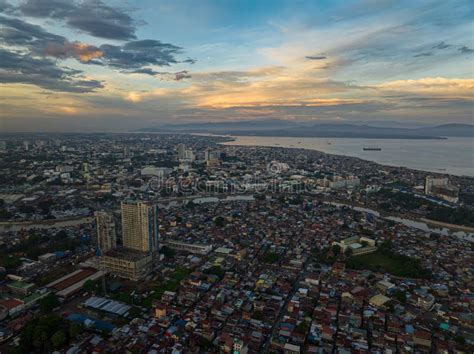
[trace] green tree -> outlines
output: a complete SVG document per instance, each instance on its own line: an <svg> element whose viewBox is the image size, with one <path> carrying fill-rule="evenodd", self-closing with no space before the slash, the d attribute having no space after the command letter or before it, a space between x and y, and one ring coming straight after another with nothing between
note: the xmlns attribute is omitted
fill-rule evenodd
<svg viewBox="0 0 474 354"><path fill-rule="evenodd" d="M72 339L76 338L83 330L83 326L79 323L73 322L72 321L69 327L69 337Z"/></svg>
<svg viewBox="0 0 474 354"><path fill-rule="evenodd" d="M406 304L407 300L406 293L404 291L398 290L397 290L394 295L395 298L402 304Z"/></svg>
<svg viewBox="0 0 474 354"><path fill-rule="evenodd" d="M353 253L353 252L352 248L348 247L345 251L344 253L346 257L350 257Z"/></svg>
<svg viewBox="0 0 474 354"><path fill-rule="evenodd" d="M332 251L335 256L339 255L341 251L341 247L338 245L336 244L332 246Z"/></svg>
<svg viewBox="0 0 474 354"><path fill-rule="evenodd" d="M39 301L40 308L43 313L47 313L51 312L54 308L58 307L60 304L59 300L56 295L52 294L50 294Z"/></svg>
<svg viewBox="0 0 474 354"><path fill-rule="evenodd" d="M214 221L215 225L219 227L223 227L225 223L225 219L221 216L219 216L214 219Z"/></svg>
<svg viewBox="0 0 474 354"><path fill-rule="evenodd" d="M65 345L67 341L67 338L65 332L62 330L58 330L53 334L51 338L51 342L52 346L56 349L59 349Z"/></svg>

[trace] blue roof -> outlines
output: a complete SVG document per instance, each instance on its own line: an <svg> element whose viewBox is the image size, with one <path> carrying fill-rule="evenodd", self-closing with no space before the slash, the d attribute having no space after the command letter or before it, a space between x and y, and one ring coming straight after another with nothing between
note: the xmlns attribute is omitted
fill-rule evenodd
<svg viewBox="0 0 474 354"><path fill-rule="evenodd" d="M116 327L110 323L104 321L91 319L83 315L76 313L72 313L74 314L71 314L66 318L70 321L75 322L83 324L87 320L93 321L94 323L94 327L99 330L111 331Z"/></svg>

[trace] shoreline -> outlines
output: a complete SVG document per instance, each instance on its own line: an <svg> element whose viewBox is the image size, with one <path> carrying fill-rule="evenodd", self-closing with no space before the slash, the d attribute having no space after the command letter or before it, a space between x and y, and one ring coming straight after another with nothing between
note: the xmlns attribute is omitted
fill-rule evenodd
<svg viewBox="0 0 474 354"><path fill-rule="evenodd" d="M315 151L324 154L341 157L357 159L359 160L376 164L380 166L394 168L403 168L409 170L425 173L454 176L456 177L474 179L474 175L458 174L451 173L447 171L441 171L422 169L418 169L402 165L383 163L356 156L348 155L342 153L332 152L327 152L320 149L296 146L276 146L275 144L269 145L257 145L259 144L245 145L239 144L238 138L286 138L286 137L254 136L232 136L224 135L202 134L198 134L202 136L219 137L229 139L226 141L217 143L217 145L241 147L249 147L272 148L300 150ZM313 139L360 139L358 138L322 138L316 137ZM237 144L228 144L236 141ZM293 137L287 137L293 139L298 139ZM399 139L390 139L393 140L401 140ZM411 140L409 139L400 139L403 140Z"/></svg>

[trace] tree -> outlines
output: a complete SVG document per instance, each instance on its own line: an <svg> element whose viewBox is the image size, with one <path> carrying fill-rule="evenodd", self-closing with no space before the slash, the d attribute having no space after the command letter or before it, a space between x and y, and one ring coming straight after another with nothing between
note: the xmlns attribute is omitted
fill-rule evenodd
<svg viewBox="0 0 474 354"><path fill-rule="evenodd" d="M102 290L101 284L99 281L95 280L87 280L84 284L83 286L84 290L98 294L101 294L103 289Z"/></svg>
<svg viewBox="0 0 474 354"><path fill-rule="evenodd" d="M223 227L225 223L225 219L221 216L219 216L214 219L214 221L215 225L219 227Z"/></svg>
<svg viewBox="0 0 474 354"><path fill-rule="evenodd" d="M42 312L47 313L51 312L54 308L58 307L60 304L59 300L56 295L52 294L47 295L47 296L40 300L39 304Z"/></svg>
<svg viewBox="0 0 474 354"><path fill-rule="evenodd" d="M6 268L7 270L11 270L16 268L22 264L21 260L17 257L12 255L0 255L0 266L2 266Z"/></svg>
<svg viewBox="0 0 474 354"><path fill-rule="evenodd" d="M73 322L72 321L69 327L69 337L72 339L76 338L83 330L83 326L79 323Z"/></svg>
<svg viewBox="0 0 474 354"><path fill-rule="evenodd" d="M63 330L59 330L55 332L51 338L51 342L53 346L55 349L59 349L64 346L67 341L67 338L65 333Z"/></svg>
<svg viewBox="0 0 474 354"><path fill-rule="evenodd" d="M273 252L268 252L264 257L264 262L267 263L275 263L279 258L278 254L277 254Z"/></svg>
<svg viewBox="0 0 474 354"><path fill-rule="evenodd" d="M336 244L332 246L332 251L335 256L339 255L341 250L341 247L338 245Z"/></svg>
<svg viewBox="0 0 474 354"><path fill-rule="evenodd" d="M348 257L352 256L353 252L352 248L348 247L345 251L344 253L346 257Z"/></svg>
<svg viewBox="0 0 474 354"><path fill-rule="evenodd" d="M167 246L163 246L161 249L161 253L163 254L165 258L169 258L170 259L174 258L175 252L175 251Z"/></svg>
<svg viewBox="0 0 474 354"><path fill-rule="evenodd" d="M398 290L397 290L394 295L395 298L402 304L406 304L407 300L406 293L404 291Z"/></svg>

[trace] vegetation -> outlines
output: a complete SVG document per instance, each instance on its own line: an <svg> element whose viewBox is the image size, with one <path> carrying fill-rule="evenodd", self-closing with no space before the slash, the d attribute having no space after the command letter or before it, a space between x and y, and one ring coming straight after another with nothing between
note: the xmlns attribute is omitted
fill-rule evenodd
<svg viewBox="0 0 474 354"><path fill-rule="evenodd" d="M263 320L263 312L259 310L255 310L252 314L252 319L259 320Z"/></svg>
<svg viewBox="0 0 474 354"><path fill-rule="evenodd" d="M403 255L398 254L392 251L391 246L391 242L385 241L378 249L377 251L372 253L349 257L346 262L346 267L354 269L367 269L376 272L390 273L396 276L412 278L430 278L430 272L427 270L422 268L419 260Z"/></svg>
<svg viewBox="0 0 474 354"><path fill-rule="evenodd" d="M13 255L6 254L2 252L1 254L0 252L0 266L6 268L8 272L8 270L12 270L16 268L22 264L21 259Z"/></svg>
<svg viewBox="0 0 474 354"><path fill-rule="evenodd" d="M83 288L85 291L93 293L99 295L103 295L104 292L103 289L101 281L97 280L91 280L89 279L84 283Z"/></svg>
<svg viewBox="0 0 474 354"><path fill-rule="evenodd" d="M225 224L225 219L221 216L219 216L214 219L214 221L215 225L219 227L223 227Z"/></svg>
<svg viewBox="0 0 474 354"><path fill-rule="evenodd" d="M212 267L204 271L204 273L209 274L215 275L219 277L219 278L223 278L225 271L219 266L212 266Z"/></svg>
<svg viewBox="0 0 474 354"><path fill-rule="evenodd" d="M39 304L40 308L43 313L49 313L55 308L59 306L60 304L59 300L56 295L52 294L47 295L47 296L40 300Z"/></svg>
<svg viewBox="0 0 474 354"><path fill-rule="evenodd" d="M378 205L383 209L387 211L391 211L395 205L396 206L408 210L414 210L419 208L425 204L428 204L429 202L421 198L417 198L413 195L408 193L397 192L387 188L382 188L377 194L381 197L380 200L386 201Z"/></svg>
<svg viewBox="0 0 474 354"><path fill-rule="evenodd" d="M277 254L273 252L269 252L265 254L263 261L266 263L273 263L277 262L279 258L278 254Z"/></svg>
<svg viewBox="0 0 474 354"><path fill-rule="evenodd" d="M332 265L336 261L336 257L334 255L333 257L333 252L329 252L329 249L325 248L320 250L318 248L314 248L316 249L313 249L312 254L314 261L318 263L328 265Z"/></svg>
<svg viewBox="0 0 474 354"><path fill-rule="evenodd" d="M470 226L474 226L474 210L465 207L453 208L443 207L439 206L434 208L428 213L427 218L447 223L462 225Z"/></svg>
<svg viewBox="0 0 474 354"><path fill-rule="evenodd" d="M18 353L38 352L42 353L51 352L55 350L60 349L66 345L80 333L82 329L79 325L65 321L64 319L56 315L45 315L35 318L34 318L27 323L20 336L20 346L14 350Z"/></svg>
<svg viewBox="0 0 474 354"><path fill-rule="evenodd" d="M163 246L160 250L161 253L165 255L163 256L168 259L173 259L175 255L176 252L172 249L167 246Z"/></svg>
<svg viewBox="0 0 474 354"><path fill-rule="evenodd" d="M151 307L153 300L160 300L163 295L165 291L175 291L179 288L180 282L188 276L190 272L188 269L181 267L177 267L170 277L170 280L158 286L154 293L149 296L143 301L143 305Z"/></svg>
<svg viewBox="0 0 474 354"><path fill-rule="evenodd" d="M0 250L0 266L4 263L10 266L19 262L12 259L7 259L13 254L24 254L30 258L36 258L40 255L50 252L60 251L73 250L81 244L81 240L68 237L67 233L63 231L59 231L56 235L48 236L50 235L43 235L33 234L26 239L15 245L14 246L4 250Z"/></svg>

